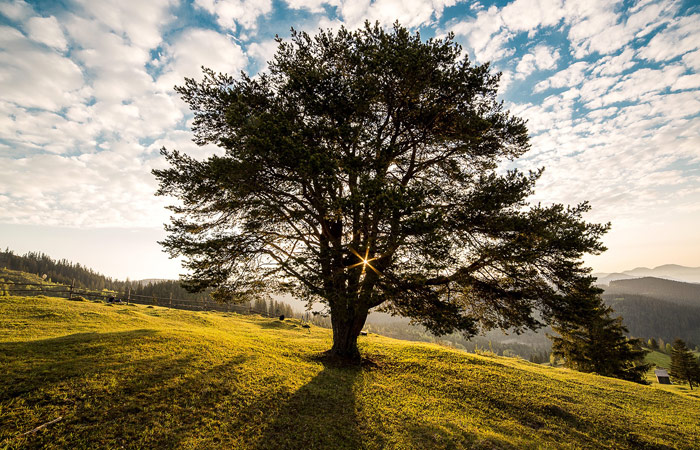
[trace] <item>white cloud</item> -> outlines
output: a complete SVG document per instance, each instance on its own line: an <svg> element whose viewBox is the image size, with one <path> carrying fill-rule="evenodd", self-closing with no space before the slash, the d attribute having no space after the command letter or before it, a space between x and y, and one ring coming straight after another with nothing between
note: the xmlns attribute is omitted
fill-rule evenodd
<svg viewBox="0 0 700 450"><path fill-rule="evenodd" d="M690 52L682 56L682 61L689 69L700 72L700 50L695 50L697 51Z"/></svg>
<svg viewBox="0 0 700 450"><path fill-rule="evenodd" d="M208 12L216 17L217 22L222 28L236 30L236 24L240 25L243 29L255 29L258 18L262 15L268 14L272 9L272 0L195 0L194 4L198 7Z"/></svg>
<svg viewBox="0 0 700 450"><path fill-rule="evenodd" d="M678 78L672 85L672 90L679 90L696 89L700 88L700 74L693 74L691 75L685 75Z"/></svg>
<svg viewBox="0 0 700 450"><path fill-rule="evenodd" d="M573 87L582 83L585 80L584 71L588 69L589 63L580 61L573 64L567 68L556 73L550 77L538 83L535 87L534 92L541 92L547 89L552 88Z"/></svg>
<svg viewBox="0 0 700 450"><path fill-rule="evenodd" d="M111 151L74 157L64 157L56 155L41 155L18 159L0 159L0 178L4 180L0 186L0 194L6 197L7 203L0 213L0 223L36 223L79 227L110 226L152 226L165 221L167 215L163 208L165 201L154 197L155 181L150 174L150 162L130 157L133 153L120 148L115 148Z"/></svg>
<svg viewBox="0 0 700 450"><path fill-rule="evenodd" d="M597 75L615 75L623 72L637 65L633 58L635 51L630 48L625 48L618 56L607 56L600 59L592 71L592 74Z"/></svg>
<svg viewBox="0 0 700 450"><path fill-rule="evenodd" d="M57 49L63 51L67 49L68 44L56 18L52 16L47 18L39 17L33 17L28 20L25 26L29 37L35 41Z"/></svg>
<svg viewBox="0 0 700 450"><path fill-rule="evenodd" d="M532 73L537 69L542 70L550 70L556 68L556 63L559 58L559 51L545 45L537 45L531 53L524 55L516 67L517 76L515 77L521 79L526 77Z"/></svg>
<svg viewBox="0 0 700 450"><path fill-rule="evenodd" d="M504 25L510 30L519 32L522 31L530 32L542 27L549 27L557 25L563 19L563 1L559 0L516 0L503 7L501 11L501 15Z"/></svg>
<svg viewBox="0 0 700 450"><path fill-rule="evenodd" d="M189 29L176 38L173 43L166 45L163 57L165 64L164 74L158 80L159 85L166 90L170 90L173 86L183 84L185 77L200 78L202 73L201 68L203 66L218 72L228 73L235 76L247 65L247 58L239 45L230 38L212 30L200 29Z"/></svg>
<svg viewBox="0 0 700 450"><path fill-rule="evenodd" d="M11 2L0 3L0 13L1 13L10 19L14 21L22 21L26 19L33 14L33 9L25 1L21 0L15 0Z"/></svg>
<svg viewBox="0 0 700 450"><path fill-rule="evenodd" d="M314 13L319 13L324 12L324 5L333 6L340 6L342 1L338 0L284 0L288 7L295 9L304 9Z"/></svg>
<svg viewBox="0 0 700 450"><path fill-rule="evenodd" d="M477 14L476 18L456 23L449 28L457 36L465 36L467 47L471 48L477 61L482 62L497 60L505 57L511 55L515 50L505 48L506 43L512 38L513 34L506 29L498 8L493 6L486 10L480 10Z"/></svg>
<svg viewBox="0 0 700 450"><path fill-rule="evenodd" d="M87 93L84 87L83 75L80 68L71 60L36 44L23 36L18 30L8 27L0 27L0 84L3 100L16 103L26 108L40 108L54 110L69 106L84 99Z"/></svg>
<svg viewBox="0 0 700 450"><path fill-rule="evenodd" d="M82 64L87 70L93 90L93 94L98 101L123 102L152 92L154 88L152 77L146 72L146 65L150 59L150 54L147 48L134 45L121 35L109 30L97 22L73 16L65 22L67 30L78 46L73 51L74 58Z"/></svg>
<svg viewBox="0 0 700 450"><path fill-rule="evenodd" d="M259 63L262 71L266 66L266 64L272 60L277 50L278 46L277 42L274 40L266 40L268 41L256 42L247 46L247 54Z"/></svg>
<svg viewBox="0 0 700 450"><path fill-rule="evenodd" d="M647 60L658 61L664 61L678 56L696 49L700 47L700 14L695 14L690 16L682 17L675 21L665 29L655 35L646 46L638 51L638 56Z"/></svg>
<svg viewBox="0 0 700 450"><path fill-rule="evenodd" d="M644 68L631 73L621 78L606 94L598 96L590 102L589 107L597 107L620 102L644 101L652 94L664 90L672 85L680 76L684 71L684 67L679 64L674 64L661 69L654 69Z"/></svg>
<svg viewBox="0 0 700 450"><path fill-rule="evenodd" d="M392 24L396 21L409 28L413 28L429 24L441 17L445 8L456 4L458 0L376 0L372 2L368 0L345 0L339 8L341 16L349 28L355 28L362 25L365 20L372 22L377 21L386 26Z"/></svg>
<svg viewBox="0 0 700 450"><path fill-rule="evenodd" d="M110 30L119 35L123 34L128 42L133 46L148 49L154 48L162 42L161 29L175 18L170 12L171 6L175 4L175 0L102 0L98 1L90 0L75 0L88 14L88 18L94 18Z"/></svg>
<svg viewBox="0 0 700 450"><path fill-rule="evenodd" d="M590 0L585 2L572 0L515 0L500 8L492 6L486 10L482 9L478 10L476 17L452 24L450 28L455 34L467 37L466 44L474 51L479 61L484 61L504 58L513 54L507 46L511 39L520 33L527 32L530 39L538 32L547 28L552 29L564 25L556 31L566 30L573 56L578 60L596 52L604 55L617 52L635 38L646 35L656 28L672 22L672 18L678 11L678 4L674 2L663 2L641 3L626 17L621 14L622 2L605 0ZM522 73L527 73L526 67L522 67Z"/></svg>

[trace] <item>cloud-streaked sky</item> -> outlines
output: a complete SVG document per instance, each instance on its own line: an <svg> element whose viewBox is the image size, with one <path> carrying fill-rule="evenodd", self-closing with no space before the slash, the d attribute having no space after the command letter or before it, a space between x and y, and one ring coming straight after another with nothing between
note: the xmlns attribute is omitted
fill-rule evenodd
<svg viewBox="0 0 700 450"><path fill-rule="evenodd" d="M231 74L262 71L275 51L274 35L288 38L290 27L314 33L320 28L359 27L366 19L388 25L397 20L427 38L452 32L474 63L488 62L502 74L501 96L509 110L528 120L533 150L511 165L526 170L546 166L533 201L575 203L588 199L594 208L587 219L614 224L605 241L609 249L604 255L586 259L595 270L605 272L670 263L700 266L700 4L695 0L678 1L542 0L515 0L508 2L464 2L452 0L79 0L29 2L0 0L0 246L20 251L41 250L57 258L71 259L118 278L177 277L180 264L168 260L154 241L163 237L162 224L168 220L167 199L153 197L157 185L149 171L164 164L158 153L160 147L176 148L201 158L213 153L216 148L199 148L191 142L189 110L172 89L186 77L198 77L202 65Z"/></svg>

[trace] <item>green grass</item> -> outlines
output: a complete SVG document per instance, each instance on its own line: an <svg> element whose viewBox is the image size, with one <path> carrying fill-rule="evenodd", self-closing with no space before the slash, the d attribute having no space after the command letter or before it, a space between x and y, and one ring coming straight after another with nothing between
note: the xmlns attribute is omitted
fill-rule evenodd
<svg viewBox="0 0 700 450"><path fill-rule="evenodd" d="M676 384L675 380L673 385L662 385L658 383L654 371L655 367L653 367L647 374L646 379L652 386L671 392L673 392L689 396L700 400L700 390L696 387L691 390L688 384ZM671 356L665 353L657 351L650 351L645 357L646 363L652 363L657 367L668 369L670 368ZM697 358L697 353L694 354Z"/></svg>
<svg viewBox="0 0 700 450"><path fill-rule="evenodd" d="M372 335L361 338L361 351L374 362L360 367L341 367L319 357L330 345L330 331L319 328L304 329L299 323L223 313L186 311L41 298L0 297L0 448L72 448L413 449L627 448L632 449L699 448L700 400L677 392L532 364L518 359L473 355L429 344L410 343ZM23 438L17 435L59 417L59 421Z"/></svg>
<svg viewBox="0 0 700 450"><path fill-rule="evenodd" d="M8 269L4 267L0 267L0 283L7 282L17 283L48 284L48 282L42 278L37 275L25 272L13 270Z"/></svg>
<svg viewBox="0 0 700 450"><path fill-rule="evenodd" d="M651 363L656 366L668 369L670 366L670 362L671 360L670 355L656 350L651 350L645 357L646 363Z"/></svg>

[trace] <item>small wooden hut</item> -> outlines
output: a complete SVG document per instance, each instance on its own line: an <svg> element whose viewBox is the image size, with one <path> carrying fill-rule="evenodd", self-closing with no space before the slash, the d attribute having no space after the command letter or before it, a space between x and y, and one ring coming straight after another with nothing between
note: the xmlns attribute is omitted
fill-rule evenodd
<svg viewBox="0 0 700 450"><path fill-rule="evenodd" d="M670 380L670 377L667 370L665 369L655 369L655 375L659 384L672 384Z"/></svg>

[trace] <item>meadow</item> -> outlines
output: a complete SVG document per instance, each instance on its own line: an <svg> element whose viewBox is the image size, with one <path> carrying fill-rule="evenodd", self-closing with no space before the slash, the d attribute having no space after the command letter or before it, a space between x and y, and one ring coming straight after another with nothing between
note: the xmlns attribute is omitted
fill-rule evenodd
<svg viewBox="0 0 700 450"><path fill-rule="evenodd" d="M400 341L372 334L360 338L361 351L367 360L360 366L345 366L322 356L331 344L330 330L316 327L306 328L298 321L216 312L195 312L140 305L118 305L53 298L0 296L0 448L178 448L293 449L490 449L553 448L690 449L700 447L700 398L680 387L644 386L604 377L537 365L515 358L471 354L435 345ZM60 417L57 421L35 432L21 435Z"/></svg>

